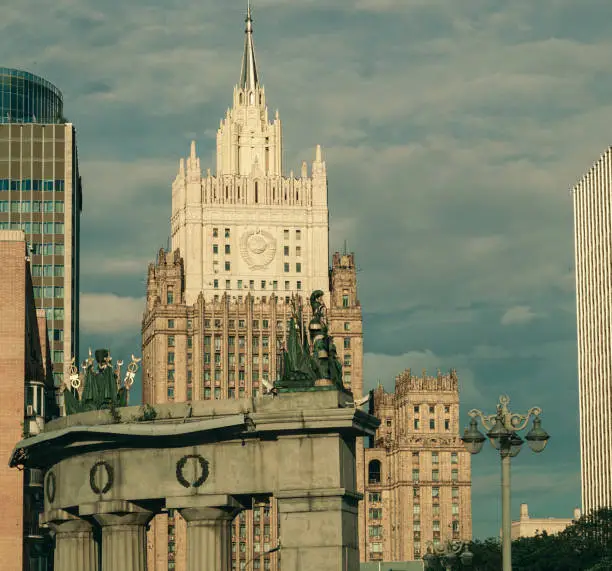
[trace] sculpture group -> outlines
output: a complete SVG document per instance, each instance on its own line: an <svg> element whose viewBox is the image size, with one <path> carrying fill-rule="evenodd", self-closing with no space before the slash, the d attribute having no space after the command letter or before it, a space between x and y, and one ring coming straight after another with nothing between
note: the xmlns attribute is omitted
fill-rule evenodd
<svg viewBox="0 0 612 571"><path fill-rule="evenodd" d="M287 341L287 346L282 348L282 366L280 378L275 384L276 389L287 390L330 386L343 390L342 375L342 367L337 357L337 352L333 339L329 334L329 330L325 304L323 300L324 292L320 290L315 290L310 297L312 316L306 331L301 298L292 298L292 313Z"/></svg>

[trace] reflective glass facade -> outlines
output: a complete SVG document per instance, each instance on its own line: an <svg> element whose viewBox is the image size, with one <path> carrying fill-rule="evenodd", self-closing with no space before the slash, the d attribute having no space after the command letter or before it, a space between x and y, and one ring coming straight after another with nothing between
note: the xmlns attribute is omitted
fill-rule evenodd
<svg viewBox="0 0 612 571"><path fill-rule="evenodd" d="M63 113L63 101L61 92L52 84L44 79L28 72L8 68L0 67L0 123L57 123L64 122Z"/></svg>

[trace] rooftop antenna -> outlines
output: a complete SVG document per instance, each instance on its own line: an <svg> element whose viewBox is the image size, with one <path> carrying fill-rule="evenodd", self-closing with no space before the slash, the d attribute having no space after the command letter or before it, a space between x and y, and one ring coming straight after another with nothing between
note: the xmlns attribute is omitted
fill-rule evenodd
<svg viewBox="0 0 612 571"><path fill-rule="evenodd" d="M170 236L168 236L167 241L167 245L166 252L170 252Z"/></svg>
<svg viewBox="0 0 612 571"><path fill-rule="evenodd" d="M345 238L344 243L344 255L346 256L348 252L347 251L347 241Z"/></svg>

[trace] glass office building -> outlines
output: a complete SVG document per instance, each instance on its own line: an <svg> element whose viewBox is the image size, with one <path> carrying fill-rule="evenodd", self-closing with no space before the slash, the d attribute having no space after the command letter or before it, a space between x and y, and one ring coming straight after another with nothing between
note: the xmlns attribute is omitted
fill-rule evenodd
<svg viewBox="0 0 612 571"><path fill-rule="evenodd" d="M64 122L63 115L63 100L61 92L53 84L42 78L28 72L9 68L0 67L0 123L57 123Z"/></svg>

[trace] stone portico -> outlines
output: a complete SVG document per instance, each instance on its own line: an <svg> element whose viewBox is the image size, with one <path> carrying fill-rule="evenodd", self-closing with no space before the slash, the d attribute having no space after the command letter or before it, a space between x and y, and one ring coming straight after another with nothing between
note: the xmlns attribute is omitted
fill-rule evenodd
<svg viewBox="0 0 612 571"><path fill-rule="evenodd" d="M12 456L11 466L45 469L45 511L41 520L55 532L55 568L62 571L146 571L146 528L153 517L165 509L177 509L187 523L188 571L231 571L231 523L234 517L257 498L274 496L278 501L280 517L280 554L284 571L355 571L359 570L357 503L361 497L356 490L355 443L358 436L373 435L379 421L356 408L351 395L339 390L313 390L235 401L206 401L155 406L155 411L134 407L77 414L48 423L43 434L18 443Z"/></svg>

